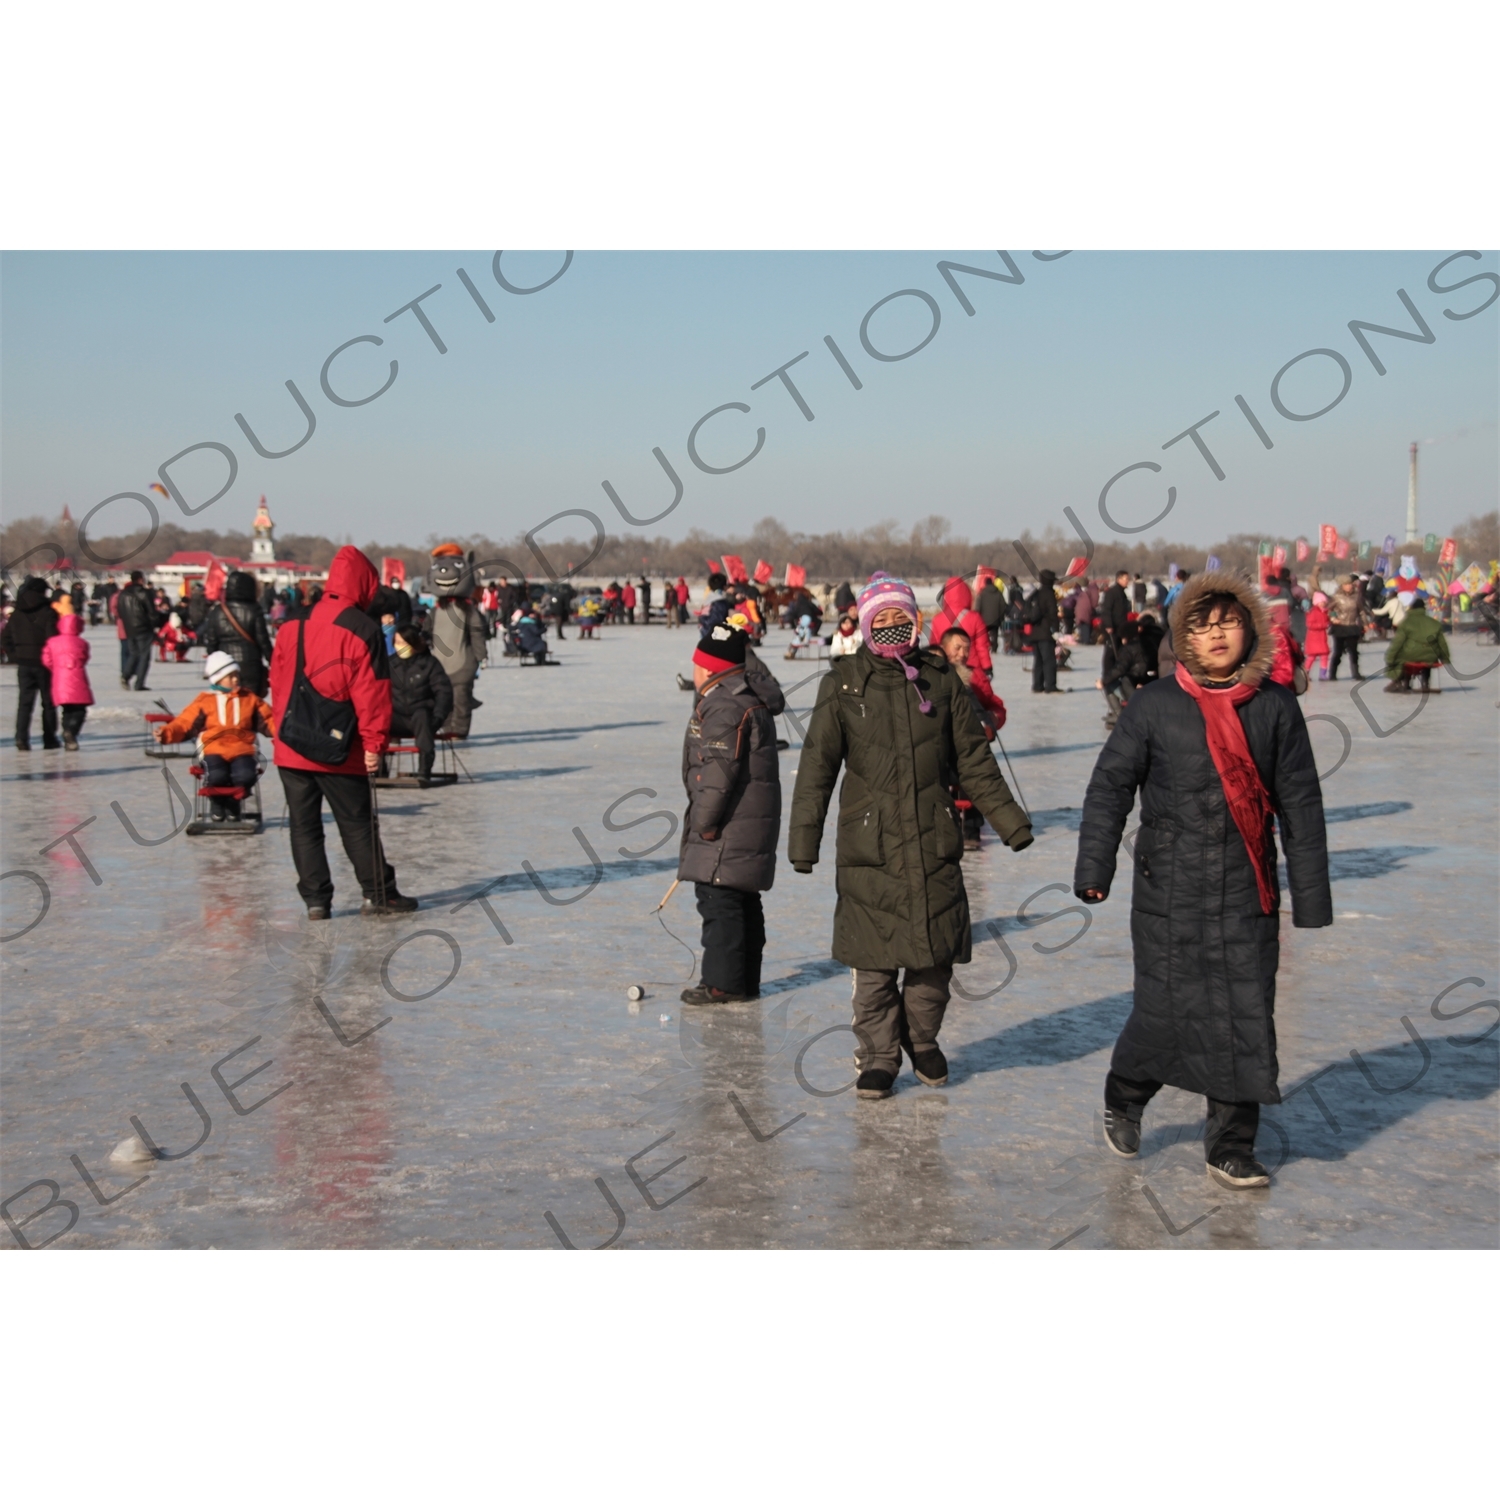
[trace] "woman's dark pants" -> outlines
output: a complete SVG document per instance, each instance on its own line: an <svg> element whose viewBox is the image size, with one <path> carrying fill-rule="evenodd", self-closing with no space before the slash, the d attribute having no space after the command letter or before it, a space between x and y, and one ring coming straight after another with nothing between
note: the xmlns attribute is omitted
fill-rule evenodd
<svg viewBox="0 0 1500 1500"><path fill-rule="evenodd" d="M1230 1157L1246 1160L1253 1159L1260 1105L1254 1102L1229 1102L1208 1098L1204 1137L1206 1159L1210 1162ZM1122 1113L1134 1105L1133 1118L1139 1119L1141 1112L1162 1086L1158 1082L1131 1080L1112 1071L1107 1074L1105 1086L1105 1106L1113 1112Z"/></svg>
<svg viewBox="0 0 1500 1500"><path fill-rule="evenodd" d="M759 993L761 965L766 933L760 893L746 892L704 883L695 883L696 902L702 921L702 982L707 986L730 994L754 997Z"/></svg>

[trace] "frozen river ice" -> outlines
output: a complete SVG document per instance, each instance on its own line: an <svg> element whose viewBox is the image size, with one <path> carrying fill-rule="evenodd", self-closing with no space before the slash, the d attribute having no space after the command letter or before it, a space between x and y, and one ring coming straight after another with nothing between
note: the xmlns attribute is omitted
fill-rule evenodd
<svg viewBox="0 0 1500 1500"><path fill-rule="evenodd" d="M1128 884L1087 913L1069 895L1079 807L1103 732L1094 650L1079 650L1067 695L1035 699L1014 660L999 662L996 685L1011 710L1004 741L1040 837L1018 857L993 839L965 862L977 947L942 1034L953 1081L935 1092L905 1073L888 1103L854 1101L847 971L829 961L833 866L799 878L783 863L766 904L769 935L762 1000L706 1013L678 1005L698 935L690 888L652 917L674 874L687 663L694 632L650 628L560 643L558 670L489 669L465 758L473 783L381 793L384 839L403 888L423 901L413 918L360 920L357 888L330 826L335 920L309 926L296 893L275 770L263 780L268 827L257 838L168 838L177 812L158 762L143 755L139 713L158 692L177 710L199 683L199 665L153 665L149 694L115 686L112 637L92 630L98 699L78 753L0 750L4 847L0 1139L6 1214L30 1243L83 1247L939 1247L1494 1247L1497 1237L1497 905L1496 671L1422 701L1319 682L1304 701L1325 779L1337 920L1330 930L1284 930L1277 1020L1284 1105L1264 1110L1260 1154L1277 1175L1268 1193L1228 1194L1206 1180L1200 1151L1201 1100L1167 1089L1148 1112L1141 1158L1126 1164L1103 1149L1098 1116L1109 1049L1129 1006ZM775 632L764 653L802 710L812 706L819 666L781 661ZM111 1161L136 1119L169 1160ZM1498 653L1463 634L1454 663L1466 675L1496 664ZM789 799L801 732L786 719L782 785ZM15 674L5 672L0 715L14 719Z"/></svg>

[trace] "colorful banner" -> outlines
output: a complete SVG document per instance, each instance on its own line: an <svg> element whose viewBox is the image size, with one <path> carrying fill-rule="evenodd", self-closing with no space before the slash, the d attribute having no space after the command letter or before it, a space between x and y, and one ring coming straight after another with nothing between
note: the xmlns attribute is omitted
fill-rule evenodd
<svg viewBox="0 0 1500 1500"><path fill-rule="evenodd" d="M753 573L754 581L759 585L763 585L771 581L774 571L771 565L763 560L758 560Z"/></svg>
<svg viewBox="0 0 1500 1500"><path fill-rule="evenodd" d="M805 587L807 575L804 567L789 563L786 568L785 581L785 586L794 589Z"/></svg>
<svg viewBox="0 0 1500 1500"><path fill-rule="evenodd" d="M1350 549L1350 544L1348 540L1344 538L1338 538L1336 542L1333 550L1335 558L1339 560L1344 560L1348 558Z"/></svg>
<svg viewBox="0 0 1500 1500"><path fill-rule="evenodd" d="M1287 552L1285 547L1277 545L1272 554L1272 563L1273 567L1278 573L1286 565L1287 559Z"/></svg>
<svg viewBox="0 0 1500 1500"><path fill-rule="evenodd" d="M1074 556L1070 561L1064 577L1068 578L1081 577L1086 572L1088 559L1084 556Z"/></svg>
<svg viewBox="0 0 1500 1500"><path fill-rule="evenodd" d="M724 571L732 583L745 583L749 581L749 574L743 561L740 557L733 555L724 555L721 559Z"/></svg>
<svg viewBox="0 0 1500 1500"><path fill-rule="evenodd" d="M1273 552L1273 543L1266 541L1261 541L1258 545L1258 555L1262 557L1270 557Z"/></svg>
<svg viewBox="0 0 1500 1500"><path fill-rule="evenodd" d="M1206 558L1205 567L1207 571L1216 571L1220 569L1222 565L1219 556L1210 553Z"/></svg>
<svg viewBox="0 0 1500 1500"><path fill-rule="evenodd" d="M404 588L406 583L406 572L404 560L392 557L384 557L382 561L381 581L383 586Z"/></svg>
<svg viewBox="0 0 1500 1500"><path fill-rule="evenodd" d="M1373 544L1370 540L1359 543L1358 556L1362 559L1366 558L1370 556Z"/></svg>
<svg viewBox="0 0 1500 1500"><path fill-rule="evenodd" d="M1305 561L1310 554L1311 548L1305 539L1298 538L1295 543L1295 558L1298 563Z"/></svg>
<svg viewBox="0 0 1500 1500"><path fill-rule="evenodd" d="M1450 537L1443 540L1439 556L1439 566L1443 568L1451 568L1456 562L1456 540Z"/></svg>
<svg viewBox="0 0 1500 1500"><path fill-rule="evenodd" d="M1389 554L1382 553L1375 563L1374 572L1378 575L1383 577L1387 575L1389 571L1390 564L1392 560Z"/></svg>
<svg viewBox="0 0 1500 1500"><path fill-rule="evenodd" d="M216 558L210 563L205 579L205 594L208 600L217 601L222 599L227 578L227 571L222 563Z"/></svg>
<svg viewBox="0 0 1500 1500"><path fill-rule="evenodd" d="M1329 524L1322 524L1319 529L1319 549L1322 553L1330 554L1334 552L1338 539L1337 527Z"/></svg>
<svg viewBox="0 0 1500 1500"><path fill-rule="evenodd" d="M1423 552L1430 553L1436 551L1440 545L1441 539L1435 533L1428 533L1424 540Z"/></svg>
<svg viewBox="0 0 1500 1500"><path fill-rule="evenodd" d="M1381 550L1385 555L1394 555L1397 543L1396 538L1392 535L1387 535L1384 540Z"/></svg>

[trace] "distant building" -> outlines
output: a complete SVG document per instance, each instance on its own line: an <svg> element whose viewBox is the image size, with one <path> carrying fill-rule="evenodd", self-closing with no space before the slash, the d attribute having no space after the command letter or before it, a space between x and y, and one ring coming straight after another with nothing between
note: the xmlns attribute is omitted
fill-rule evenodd
<svg viewBox="0 0 1500 1500"><path fill-rule="evenodd" d="M217 562L227 571L243 571L252 574L262 586L268 582L279 589L302 580L321 581L326 578L326 569L275 558L274 548L274 524L269 515L266 498L262 495L252 526L253 538L249 560L225 556L206 551L177 551L151 571L148 578L152 585L163 587L170 595L179 596L189 591L193 583L204 581L212 565Z"/></svg>

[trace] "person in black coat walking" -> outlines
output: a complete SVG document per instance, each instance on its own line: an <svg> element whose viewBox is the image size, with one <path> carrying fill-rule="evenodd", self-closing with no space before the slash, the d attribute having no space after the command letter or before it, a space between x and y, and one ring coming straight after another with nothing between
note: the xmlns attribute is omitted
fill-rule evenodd
<svg viewBox="0 0 1500 1500"><path fill-rule="evenodd" d="M19 751L31 751L30 728L37 697L41 699L44 749L60 748L57 710L51 695L51 673L42 661L42 652L47 640L58 634L58 616L51 606L48 587L42 578L27 576L18 589L15 608L0 633L6 658L16 663L19 694L14 744Z"/></svg>
<svg viewBox="0 0 1500 1500"><path fill-rule="evenodd" d="M117 616L124 630L121 685L128 688L133 677L136 690L144 691L151 657L151 649L156 630L165 622L166 616L157 608L152 593L145 587L143 571L137 570L131 573L129 584L119 592L115 605Z"/></svg>
<svg viewBox="0 0 1500 1500"><path fill-rule="evenodd" d="M1286 861L1294 927L1315 929L1332 923L1325 825L1317 770L1305 724L1293 693L1267 679L1274 652L1268 612L1250 583L1237 575L1216 571L1193 578L1173 605L1172 628L1177 664L1172 677L1145 686L1128 702L1098 760L1085 799L1074 880L1075 894L1088 903L1108 898L1118 846L1138 789L1141 795L1141 824L1135 844L1131 923L1135 973L1133 1009L1116 1044L1105 1084L1105 1136L1113 1152L1130 1158L1138 1152L1143 1108L1164 1084L1207 1096L1205 1150L1210 1177L1231 1189L1267 1186L1270 1175L1253 1154L1261 1104L1280 1102L1273 1012L1279 952L1279 888L1271 821L1278 823Z"/></svg>
<svg viewBox="0 0 1500 1500"><path fill-rule="evenodd" d="M447 673L431 654L425 635L419 626L405 623L396 630L394 655L389 658L392 706L391 736L412 736L418 747L418 778L420 786L429 786L435 759L435 732L452 711L454 699L453 689Z"/></svg>
<svg viewBox="0 0 1500 1500"><path fill-rule="evenodd" d="M1127 570L1120 570L1116 575L1114 582L1104 595L1099 610L1101 627L1107 638L1118 647L1122 638L1121 633L1131 610L1127 590L1131 577Z"/></svg>
<svg viewBox="0 0 1500 1500"><path fill-rule="evenodd" d="M1024 605L1024 621L1031 626L1029 638L1033 645L1033 693L1059 692L1056 683L1056 637L1059 620L1059 608L1055 591L1056 575L1051 569L1043 569L1039 576L1039 586Z"/></svg>
<svg viewBox="0 0 1500 1500"><path fill-rule="evenodd" d="M259 697L266 698L269 690L268 664L273 649L265 616L259 605L257 584L251 574L235 570L226 579L223 598L210 604L197 631L198 642L210 653L225 652L238 663L241 687Z"/></svg>
<svg viewBox="0 0 1500 1500"><path fill-rule="evenodd" d="M682 775L689 802L683 822L678 879L693 882L703 929L702 983L681 993L682 1004L699 1005L758 999L765 930L761 893L773 885L781 818L779 764L771 711L744 672L749 636L741 626L727 620L713 627L698 644L693 656L696 697L684 740Z"/></svg>

